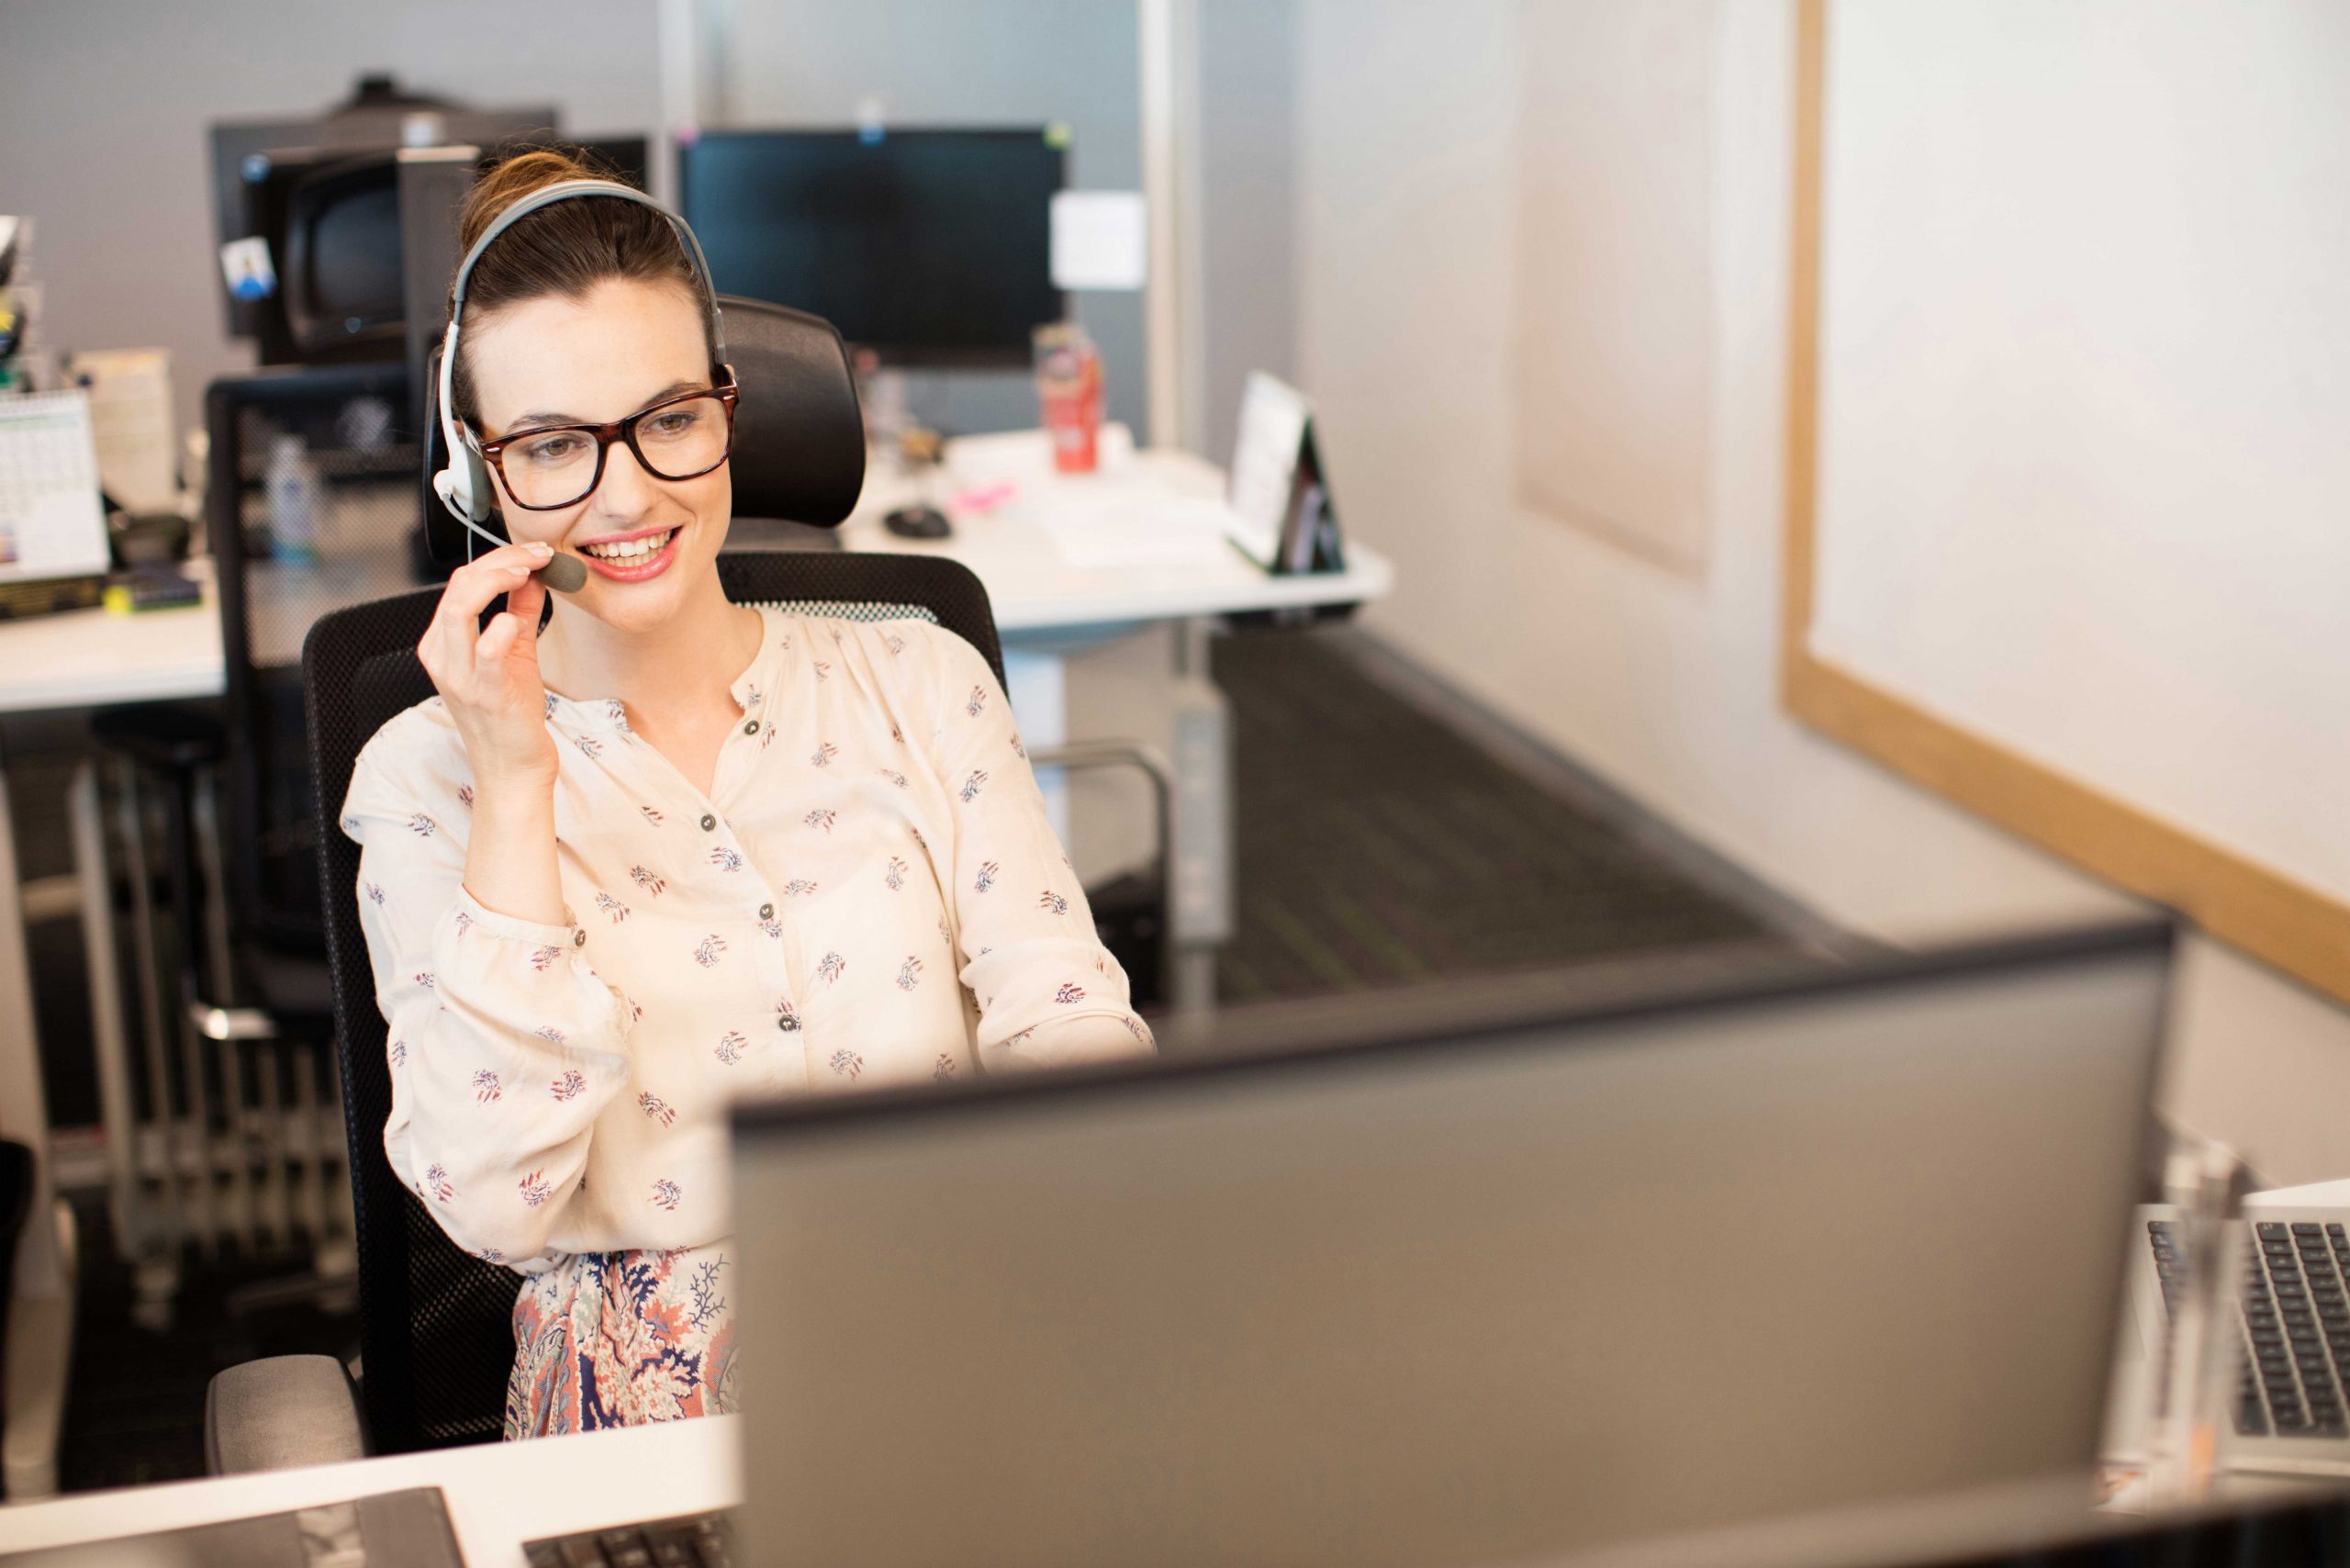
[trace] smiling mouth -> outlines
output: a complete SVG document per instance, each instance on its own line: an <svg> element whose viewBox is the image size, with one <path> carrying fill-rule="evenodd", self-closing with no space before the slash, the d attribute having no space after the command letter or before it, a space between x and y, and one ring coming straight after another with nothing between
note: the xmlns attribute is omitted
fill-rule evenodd
<svg viewBox="0 0 2350 1568"><path fill-rule="evenodd" d="M596 559L621 565L648 563L665 550L677 532L676 528L665 532L618 542L578 545L580 553Z"/></svg>

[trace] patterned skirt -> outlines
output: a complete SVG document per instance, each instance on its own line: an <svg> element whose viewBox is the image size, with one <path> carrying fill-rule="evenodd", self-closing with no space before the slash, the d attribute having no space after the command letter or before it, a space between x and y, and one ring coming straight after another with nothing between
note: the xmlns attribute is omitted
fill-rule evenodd
<svg viewBox="0 0 2350 1568"><path fill-rule="evenodd" d="M700 1248L573 1255L547 1272L525 1278L513 1312L517 1350L507 1397L503 1436L511 1439L732 1412L737 1396L733 1310L728 1300L733 1268L724 1242Z"/></svg>

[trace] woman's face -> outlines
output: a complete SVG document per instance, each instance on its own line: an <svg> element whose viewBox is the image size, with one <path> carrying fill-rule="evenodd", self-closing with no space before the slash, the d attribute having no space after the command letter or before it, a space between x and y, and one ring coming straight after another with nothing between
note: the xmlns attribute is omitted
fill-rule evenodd
<svg viewBox="0 0 2350 1568"><path fill-rule="evenodd" d="M700 308L682 288L612 278L577 300L548 296L507 306L465 324L464 340L484 441L506 438L540 426L614 422L681 392L711 386ZM623 440L615 440L606 456L601 480L585 499L557 510L524 510L497 480L499 510L514 542L543 541L581 558L588 579L568 600L615 629L638 633L658 627L707 591L731 518L731 470L725 464L697 478L672 481L648 474ZM611 549L632 545L626 558L611 558Z"/></svg>

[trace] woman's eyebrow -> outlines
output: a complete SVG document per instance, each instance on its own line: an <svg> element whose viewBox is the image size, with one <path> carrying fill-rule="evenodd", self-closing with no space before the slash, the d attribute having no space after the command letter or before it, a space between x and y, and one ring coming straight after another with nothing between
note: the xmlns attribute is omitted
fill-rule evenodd
<svg viewBox="0 0 2350 1568"><path fill-rule="evenodd" d="M571 414L551 411L531 411L519 416L509 428L509 434L543 425L578 425L601 423ZM674 382L655 392L640 403L636 411L641 411L677 394L707 387L708 382L682 379Z"/></svg>

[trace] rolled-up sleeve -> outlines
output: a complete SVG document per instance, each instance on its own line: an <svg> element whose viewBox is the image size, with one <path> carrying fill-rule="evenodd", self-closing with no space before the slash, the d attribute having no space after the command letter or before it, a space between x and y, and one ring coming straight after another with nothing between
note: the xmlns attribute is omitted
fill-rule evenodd
<svg viewBox="0 0 2350 1568"><path fill-rule="evenodd" d="M1128 978L1099 938L1084 893L1051 823L1002 686L979 651L953 633L932 628L928 640L934 655L931 754L947 790L953 826L951 895L963 965L960 977L980 1005L976 1047L983 1070L1003 1071L1149 1054L1154 1047L1150 1030L1131 1007Z"/></svg>
<svg viewBox="0 0 2350 1568"><path fill-rule="evenodd" d="M393 1103L384 1138L389 1163L455 1242L476 1255L528 1271L545 1265L549 1237L582 1182L594 1121L628 1080L629 1005L584 960L580 927L520 921L483 907L463 887L471 800L458 743L412 712L388 725L360 755L341 818L341 830L363 847L356 897L386 1032Z"/></svg>

